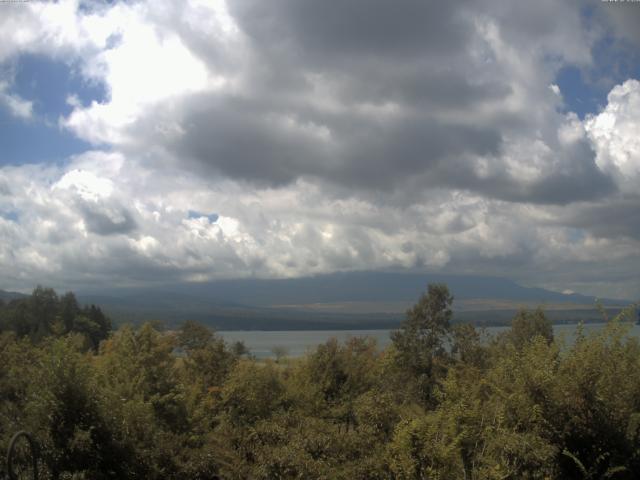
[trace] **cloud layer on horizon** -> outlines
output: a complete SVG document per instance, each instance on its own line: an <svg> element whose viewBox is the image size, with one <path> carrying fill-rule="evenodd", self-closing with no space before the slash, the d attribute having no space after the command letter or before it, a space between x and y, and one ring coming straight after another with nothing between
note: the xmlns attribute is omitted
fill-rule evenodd
<svg viewBox="0 0 640 480"><path fill-rule="evenodd" d="M70 96L71 113L59 116L59 127L94 145L91 150L57 163L0 166L0 273L9 288L27 288L38 282L69 287L85 285L128 285L238 277L292 277L347 270L391 269L503 275L526 283L603 295L638 297L640 259L640 81L629 77L611 84L605 106L582 119L572 112L555 81L564 66L597 70L593 52L607 35L625 48L637 41L623 16L594 2L588 16L579 2L499 3L495 1L440 3L406 0L399 2L348 0L336 8L325 2L293 0L196 1L186 2L123 2L107 5L71 1L6 5L8 15L0 21L0 62L7 64L24 54L41 54L73 66L86 81L104 84L108 98L86 103ZM10 75L0 76L0 101L22 122L33 116L30 100L12 94Z"/></svg>

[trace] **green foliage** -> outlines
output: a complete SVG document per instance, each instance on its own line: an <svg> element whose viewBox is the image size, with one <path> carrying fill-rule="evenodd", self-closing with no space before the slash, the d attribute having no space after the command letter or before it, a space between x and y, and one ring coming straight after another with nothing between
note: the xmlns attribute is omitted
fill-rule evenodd
<svg viewBox="0 0 640 480"><path fill-rule="evenodd" d="M444 343L449 337L452 314L451 307L453 300L446 285L442 284L430 284L427 291L412 308L407 311L407 316L400 329L392 333L392 338L396 362L399 371L407 374L406 382L415 385L416 394L419 400L426 405L432 405L434 401L434 391L438 377L442 372L442 361L445 356Z"/></svg>
<svg viewBox="0 0 640 480"><path fill-rule="evenodd" d="M271 364L259 365L250 361L243 361L238 363L229 376L222 389L221 404L232 425L249 425L267 418L281 406L281 400L284 389L277 371Z"/></svg>
<svg viewBox="0 0 640 480"><path fill-rule="evenodd" d="M29 297L10 301L9 303L0 305L0 331L14 332L19 338L26 337L36 342L50 336L62 336L74 333L84 335L86 348L97 350L100 343L108 337L112 329L111 320L95 305L80 307L74 294L69 292L59 297L53 289L37 286Z"/></svg>
<svg viewBox="0 0 640 480"><path fill-rule="evenodd" d="M451 353L454 359L463 364L482 368L486 366L488 361L488 350L485 345L486 341L483 344L483 339L481 333L477 331L473 325L469 324L457 324L452 329L452 342Z"/></svg>
<svg viewBox="0 0 640 480"><path fill-rule="evenodd" d="M591 336L580 333L575 343L567 346L553 339L551 326L541 310L517 313L510 330L492 341L470 325L450 326L452 298L444 285L432 285L410 311L389 348L381 352L370 338L353 338L342 344L333 338L305 357L260 361L251 358L243 345L229 345L206 327L187 321L178 332L162 331L150 324L110 331L110 322L97 307L81 307L71 292L59 297L52 290L38 287L31 298L0 305L0 448L4 449L15 430L31 430L44 451L42 478L133 479L328 479L363 480L436 479L631 479L640 477L640 344L620 318L609 321L605 329Z"/></svg>
<svg viewBox="0 0 640 480"><path fill-rule="evenodd" d="M541 308L539 308L532 312L521 310L513 319L509 338L518 349L522 348L533 340L537 336L542 337L547 343L551 343L554 338L552 325L545 315Z"/></svg>
<svg viewBox="0 0 640 480"><path fill-rule="evenodd" d="M389 447L390 465L396 479L403 480L429 478L439 479L464 478L464 469L460 452L460 445L463 438L455 418L441 411L436 411L411 420L404 421L398 424L393 440Z"/></svg>
<svg viewBox="0 0 640 480"><path fill-rule="evenodd" d="M187 354L182 363L182 373L186 382L204 392L218 390L239 358L245 353L242 347L236 344L233 349L229 349L223 340L207 328L194 322L185 322L177 338L177 346L183 348Z"/></svg>
<svg viewBox="0 0 640 480"><path fill-rule="evenodd" d="M210 344L214 337L213 332L204 326L192 321L186 321L182 326L177 340L177 344L188 352L205 348Z"/></svg>

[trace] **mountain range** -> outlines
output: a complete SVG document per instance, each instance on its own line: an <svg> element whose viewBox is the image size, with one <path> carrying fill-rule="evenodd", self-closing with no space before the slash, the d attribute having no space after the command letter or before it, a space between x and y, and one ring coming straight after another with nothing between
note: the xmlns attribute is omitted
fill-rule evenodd
<svg viewBox="0 0 640 480"><path fill-rule="evenodd" d="M397 326L408 307L415 303L430 283L446 283L454 297L454 319L482 324L506 324L518 309L542 306L555 322L594 321L603 319L595 306L596 297L576 293L566 294L539 288L526 287L506 278L483 276L373 272L349 272L294 279L247 279L227 280L199 283L184 283L152 287L81 290L77 292L80 302L98 304L119 321L138 321L154 319L173 325L188 319L197 320L223 330L249 329L268 330L291 329L388 328ZM599 299L603 306L613 314L632 302L627 300Z"/></svg>

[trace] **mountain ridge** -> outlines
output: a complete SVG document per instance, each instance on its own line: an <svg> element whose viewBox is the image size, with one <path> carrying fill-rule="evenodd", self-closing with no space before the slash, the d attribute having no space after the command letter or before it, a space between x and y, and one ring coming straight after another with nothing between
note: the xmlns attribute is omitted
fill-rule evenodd
<svg viewBox="0 0 640 480"><path fill-rule="evenodd" d="M10 301L15 299L19 299L29 297L27 296L29 295L18 292L4 290L0 289L0 300L5 301Z"/></svg>
<svg viewBox="0 0 640 480"><path fill-rule="evenodd" d="M99 293L79 290L78 294L88 297L104 296L122 298L128 301L143 302L147 299L168 300L187 300L231 306L254 307L267 307L276 305L371 301L416 301L430 283L446 283L456 300L482 299L495 299L547 303L595 304L597 297L576 293L566 294L537 287L525 287L507 278L484 276L432 274L414 274L378 272L347 272L308 277L285 279L246 279L226 280L198 283L179 283L156 287L143 287L120 289L105 289ZM622 299L599 299L604 304L617 305L632 303Z"/></svg>
<svg viewBox="0 0 640 480"><path fill-rule="evenodd" d="M78 291L80 303L97 303L118 320L135 322L154 319L176 324L187 319L197 320L220 329L255 329L259 330L284 329L392 328L401 321L407 308L414 304L430 283L447 283L454 297L454 320L483 324L496 323L503 324L520 308L550 307L547 311L554 322L595 321L598 317L595 297L578 294L565 294L535 287L524 287L509 279L483 276L428 274L405 274L382 272L350 272L294 279L250 279L167 285L160 287L106 289L101 291ZM602 304L608 308L620 308L631 303L625 300L603 299Z"/></svg>

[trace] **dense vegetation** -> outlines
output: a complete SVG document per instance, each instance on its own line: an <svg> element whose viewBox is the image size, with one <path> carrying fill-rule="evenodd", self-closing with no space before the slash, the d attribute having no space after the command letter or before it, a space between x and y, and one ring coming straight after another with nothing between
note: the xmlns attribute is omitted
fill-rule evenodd
<svg viewBox="0 0 640 480"><path fill-rule="evenodd" d="M97 307L79 307L72 293L58 297L52 290L37 288L30 297L0 306L0 447L5 448L12 433L23 428L33 432L42 448L47 478L128 479L453 479L638 478L640 474L640 342L628 334L629 325L614 318L601 333L587 337L579 333L576 343L568 346L555 338L542 310L518 313L509 332L488 340L471 325L450 326L452 298L444 285L431 285L393 336L393 345L381 353L370 339L355 338L342 345L331 339L304 358L257 361L249 357L241 345L228 345L201 325L187 321L178 332L164 332L150 324L110 331L110 322Z"/></svg>

